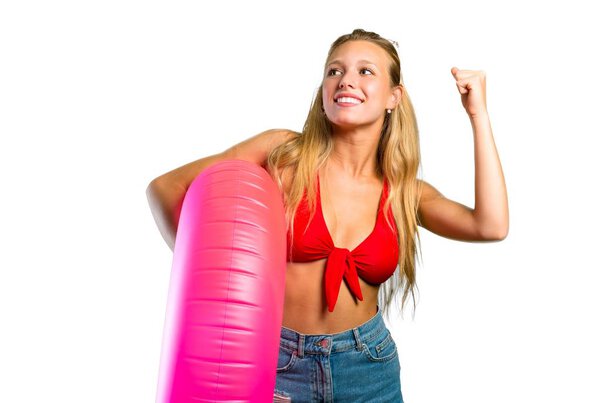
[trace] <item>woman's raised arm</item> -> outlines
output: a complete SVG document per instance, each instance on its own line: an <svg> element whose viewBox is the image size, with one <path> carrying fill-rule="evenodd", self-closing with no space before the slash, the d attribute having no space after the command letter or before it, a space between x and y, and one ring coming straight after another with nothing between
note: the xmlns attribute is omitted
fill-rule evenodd
<svg viewBox="0 0 600 403"><path fill-rule="evenodd" d="M439 191L424 181L418 209L419 220L422 226L439 235L457 240L470 241L496 241L504 239L508 235L509 223L508 198L503 172L493 136L485 99L485 73L481 71L461 70L454 67L450 70L455 77L457 87L461 95L463 105L469 116L474 137L475 177L475 207L471 208L444 197Z"/></svg>
<svg viewBox="0 0 600 403"><path fill-rule="evenodd" d="M175 242L177 227L185 193L194 179L206 168L218 162L233 159L240 159L255 163L264 167L268 156L272 149L298 133L283 129L273 129L258 134L239 143L220 153L208 156L189 163L161 175L152 180L146 189L146 193L152 214L160 232L169 247L173 250Z"/></svg>

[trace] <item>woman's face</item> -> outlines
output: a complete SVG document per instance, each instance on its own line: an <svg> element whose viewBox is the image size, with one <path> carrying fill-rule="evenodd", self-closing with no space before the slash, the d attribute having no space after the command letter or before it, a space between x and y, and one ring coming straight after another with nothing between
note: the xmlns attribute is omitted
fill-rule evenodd
<svg viewBox="0 0 600 403"><path fill-rule="evenodd" d="M336 48L326 66L323 81L323 106L327 116L334 126L345 128L351 128L378 124L380 128L385 116L386 110L395 108L400 98L401 92L399 87L392 88L388 71L390 61L385 51L377 45L367 41L349 41Z"/></svg>

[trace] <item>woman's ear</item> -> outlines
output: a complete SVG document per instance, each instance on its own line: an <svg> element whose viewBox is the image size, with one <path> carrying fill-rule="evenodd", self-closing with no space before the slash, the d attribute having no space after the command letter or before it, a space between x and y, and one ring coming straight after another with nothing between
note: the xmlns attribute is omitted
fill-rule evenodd
<svg viewBox="0 0 600 403"><path fill-rule="evenodd" d="M390 97L390 100L388 104L387 109L393 109L397 107L400 103L402 96L402 86L399 85L392 88L392 93Z"/></svg>

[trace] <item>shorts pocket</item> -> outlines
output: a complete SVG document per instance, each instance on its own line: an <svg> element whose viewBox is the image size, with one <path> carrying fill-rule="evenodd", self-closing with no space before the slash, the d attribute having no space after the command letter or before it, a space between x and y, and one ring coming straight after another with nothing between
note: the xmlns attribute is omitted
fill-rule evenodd
<svg viewBox="0 0 600 403"><path fill-rule="evenodd" d="M387 328L380 336L375 338L364 344L364 348L363 350L368 359L375 362L386 362L396 358L398 353L396 344Z"/></svg>
<svg viewBox="0 0 600 403"><path fill-rule="evenodd" d="M276 372L279 373L288 371L292 368L295 363L297 359L297 354L295 350L292 350L284 346L280 345Z"/></svg>

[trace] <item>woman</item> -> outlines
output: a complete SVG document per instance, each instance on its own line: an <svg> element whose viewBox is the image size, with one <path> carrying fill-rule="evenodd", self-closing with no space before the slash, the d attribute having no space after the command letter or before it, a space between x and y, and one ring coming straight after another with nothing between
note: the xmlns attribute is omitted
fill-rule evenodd
<svg viewBox="0 0 600 403"><path fill-rule="evenodd" d="M248 139L221 153L192 162L154 179L149 186L147 193L157 225L168 244L173 249L179 213L187 187L204 168L225 159L244 159L264 166L279 186L285 204L288 227L288 254L284 312L274 401L402 401L399 360L396 346L382 318L382 311L387 314L395 293L402 289L402 309L409 294L414 302L416 242L418 238L417 224L446 238L467 241L491 241L504 239L508 231L508 204L502 170L494 143L485 100L485 74L480 71L460 70L455 67L451 70L473 128L475 147L475 209L470 208L446 198L431 185L416 178L420 161L417 126L413 108L402 80L399 57L392 43L371 32L356 30L337 39L328 53L322 82L301 133L284 130L269 130Z"/></svg>

